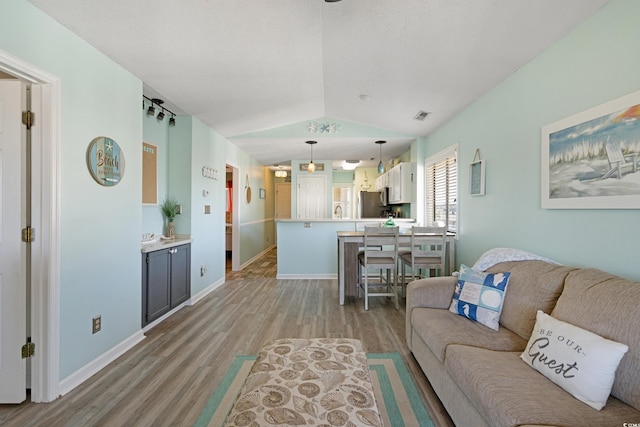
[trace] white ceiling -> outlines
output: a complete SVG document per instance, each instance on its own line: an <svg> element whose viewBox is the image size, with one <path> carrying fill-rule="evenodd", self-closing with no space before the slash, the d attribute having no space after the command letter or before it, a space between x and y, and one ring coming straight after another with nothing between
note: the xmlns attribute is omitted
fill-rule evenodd
<svg viewBox="0 0 640 427"><path fill-rule="evenodd" d="M30 1L145 82L145 95L165 99L167 107L175 112L194 116L265 164L286 163L293 159L306 159L310 153L304 139L319 140L313 151L316 159L368 159L379 156L374 137L315 137L311 134L282 138L241 138L237 136L325 118L365 125L409 136L427 136L470 103L512 74L609 1L601 0L344 0L332 4L319 0L30 0ZM387 137L383 157L397 156L407 151L413 137ZM433 113L423 122L412 119L420 109ZM369 95L364 102L359 95Z"/></svg>

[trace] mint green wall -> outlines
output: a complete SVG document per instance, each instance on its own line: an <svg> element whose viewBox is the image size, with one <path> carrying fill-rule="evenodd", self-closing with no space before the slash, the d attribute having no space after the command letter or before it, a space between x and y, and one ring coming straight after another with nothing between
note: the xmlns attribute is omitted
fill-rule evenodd
<svg viewBox="0 0 640 427"><path fill-rule="evenodd" d="M191 225L191 220L192 208L190 205L192 184L191 165L192 167L193 131L193 119L189 116L178 116L176 119L176 125L169 128L169 142L168 181L168 195L175 198L182 207L182 213L176 217L174 222L177 234L192 234Z"/></svg>
<svg viewBox="0 0 640 427"><path fill-rule="evenodd" d="M355 178L355 174L354 171L334 171L332 174L332 181L334 184L337 183L347 183L351 184L353 183Z"/></svg>
<svg viewBox="0 0 640 427"><path fill-rule="evenodd" d="M143 138L141 113L142 83L131 74L24 0L3 1L0 16L0 48L62 79L61 142L60 160L61 188L59 225L61 238L60 255L60 379L65 378L140 330L141 283L140 250L141 222L141 142ZM122 180L116 187L102 187L93 180L86 166L86 151L91 140L99 136L108 136L119 144L125 155L125 172ZM91 318L102 315L102 332L91 334Z"/></svg>
<svg viewBox="0 0 640 427"><path fill-rule="evenodd" d="M158 121L155 116L147 116L146 109L141 111L143 127L143 141L156 146L157 148L157 170L158 192L158 203L160 203L166 198L168 189L168 167L169 153L168 149L169 145L169 131L168 120ZM142 233L153 233L161 236L164 232L164 221L158 205L142 205Z"/></svg>
<svg viewBox="0 0 640 427"><path fill-rule="evenodd" d="M196 119L192 119L192 137L190 159L190 173L191 191L189 201L190 209L192 245L191 262L192 266L191 277L192 295L195 295L213 283L223 280L225 276L225 210L226 206L225 191L225 156L226 142L224 138ZM206 178L201 171L204 166L217 170L218 179ZM200 271L202 266L206 266L206 271L202 277ZM205 205L210 206L210 214L205 214ZM171 140L171 143L178 142L177 146L182 146L184 142ZM204 191L209 192L205 197Z"/></svg>
<svg viewBox="0 0 640 427"><path fill-rule="evenodd" d="M459 144L460 221L458 251L458 263L472 264L485 250L495 247L514 247L537 253L569 265L594 267L635 279L640 279L637 267L640 232L638 210L541 210L541 127L545 125L640 89L640 56L637 49L640 36L640 2L633 0L616 0L607 5L590 19L455 117L445 126L421 143L424 149L422 159L455 143ZM468 196L468 164L472 161L476 148L480 149L482 157L486 162L486 195L481 198Z"/></svg>

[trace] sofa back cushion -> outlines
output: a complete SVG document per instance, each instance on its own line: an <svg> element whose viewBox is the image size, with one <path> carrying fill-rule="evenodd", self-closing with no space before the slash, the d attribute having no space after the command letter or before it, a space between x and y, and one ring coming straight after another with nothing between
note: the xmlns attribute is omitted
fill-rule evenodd
<svg viewBox="0 0 640 427"><path fill-rule="evenodd" d="M517 261L500 263L486 270L491 273L504 272L511 272L508 291L506 294L500 318L500 324L518 335L525 340L529 339L536 320L536 314L539 309L548 314L553 309L562 291L565 278L576 267L568 267L552 264L542 261Z"/></svg>
<svg viewBox="0 0 640 427"><path fill-rule="evenodd" d="M640 382L640 334L637 329L640 324L640 310L638 306L640 299L640 282L634 282L594 269L580 269L570 273L567 277L563 291L551 315L556 318L592 332L608 339L628 345L629 349L622 359L617 370L611 394L615 397L640 411L640 394L637 389Z"/></svg>

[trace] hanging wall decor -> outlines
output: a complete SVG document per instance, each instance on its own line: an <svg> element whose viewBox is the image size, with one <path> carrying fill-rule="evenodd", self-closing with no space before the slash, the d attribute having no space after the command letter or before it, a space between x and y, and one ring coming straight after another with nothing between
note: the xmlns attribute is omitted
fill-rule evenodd
<svg viewBox="0 0 640 427"><path fill-rule="evenodd" d="M484 161L480 157L480 152L477 148L473 160L469 166L469 189L470 195L475 196L481 196L485 194L485 176Z"/></svg>
<svg viewBox="0 0 640 427"><path fill-rule="evenodd" d="M119 146L113 139L106 137L98 137L93 139L89 145L87 152L87 165L94 180L99 184L105 186L115 186L122 180L125 168L125 161L124 154Z"/></svg>
<svg viewBox="0 0 640 427"><path fill-rule="evenodd" d="M246 176L245 193L246 204L250 204L251 200L252 193L249 181L248 173Z"/></svg>

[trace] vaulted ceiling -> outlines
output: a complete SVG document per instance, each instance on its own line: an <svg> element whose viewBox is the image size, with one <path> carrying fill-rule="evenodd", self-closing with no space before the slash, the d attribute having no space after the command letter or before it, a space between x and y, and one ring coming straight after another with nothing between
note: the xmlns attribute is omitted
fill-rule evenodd
<svg viewBox="0 0 640 427"><path fill-rule="evenodd" d="M387 156L405 153L414 137L428 135L469 104L509 76L608 2L604 0L348 0L333 2L321 0L207 0L175 1L163 0L29 0L142 80L146 96L163 98L170 110L194 116L265 164L284 163L309 156L304 139L320 140L314 148L315 159L367 159L377 157L378 149L373 143L378 136L390 142L384 148ZM339 122L343 133L323 134L278 132L278 128L290 130L292 125L308 122L326 123ZM381 130L360 137L347 131L362 125ZM431 113L423 122L413 119L420 110Z"/></svg>

